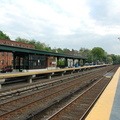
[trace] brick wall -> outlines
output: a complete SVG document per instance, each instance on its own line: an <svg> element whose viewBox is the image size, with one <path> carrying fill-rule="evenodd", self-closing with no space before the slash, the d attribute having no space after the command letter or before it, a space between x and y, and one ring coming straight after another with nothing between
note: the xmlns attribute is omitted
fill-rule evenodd
<svg viewBox="0 0 120 120"><path fill-rule="evenodd" d="M0 50L0 69L8 66L12 66L13 64L13 56L12 52L1 52ZM0 39L0 44L4 44L8 45L21 47L30 48L36 48L34 47L36 46L25 43L18 42L9 40Z"/></svg>
<svg viewBox="0 0 120 120"><path fill-rule="evenodd" d="M13 54L10 52L0 52L0 68L3 68L7 66L12 66L13 60Z"/></svg>
<svg viewBox="0 0 120 120"><path fill-rule="evenodd" d="M21 47L30 48L35 48L35 46L30 44L19 42L8 40L0 39L0 44L4 44L8 45Z"/></svg>
<svg viewBox="0 0 120 120"><path fill-rule="evenodd" d="M56 57L51 56L47 58L47 67L56 67L56 63L57 65L56 61Z"/></svg>

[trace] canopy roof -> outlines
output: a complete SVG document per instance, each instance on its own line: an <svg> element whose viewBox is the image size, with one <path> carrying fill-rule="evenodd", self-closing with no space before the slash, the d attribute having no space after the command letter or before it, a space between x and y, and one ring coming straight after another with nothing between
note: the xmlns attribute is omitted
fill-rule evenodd
<svg viewBox="0 0 120 120"><path fill-rule="evenodd" d="M81 59L85 59L83 60L88 59L84 57L71 55L67 54L63 54L52 52L45 51L34 49L27 48L15 46L6 45L2 44L0 44L0 51L9 52L14 52L12 53L16 52L20 53L23 54L21 53L34 54L38 54L50 56L61 57L68 58Z"/></svg>

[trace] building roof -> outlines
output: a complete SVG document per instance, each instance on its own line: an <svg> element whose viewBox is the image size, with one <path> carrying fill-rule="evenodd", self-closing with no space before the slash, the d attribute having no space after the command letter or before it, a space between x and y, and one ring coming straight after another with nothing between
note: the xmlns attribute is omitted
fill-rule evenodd
<svg viewBox="0 0 120 120"><path fill-rule="evenodd" d="M26 43L15 41L3 39L0 39L0 44L10 45L15 46L22 46L30 48L35 48L35 46L27 43L27 40Z"/></svg>
<svg viewBox="0 0 120 120"><path fill-rule="evenodd" d="M13 52L13 53L16 52L22 53L33 54L39 54L51 56L60 57L68 58L81 59L87 59L87 58L79 56L70 55L66 54L62 54L58 53L45 51L34 49L27 48L15 46L8 45L0 44L0 51Z"/></svg>

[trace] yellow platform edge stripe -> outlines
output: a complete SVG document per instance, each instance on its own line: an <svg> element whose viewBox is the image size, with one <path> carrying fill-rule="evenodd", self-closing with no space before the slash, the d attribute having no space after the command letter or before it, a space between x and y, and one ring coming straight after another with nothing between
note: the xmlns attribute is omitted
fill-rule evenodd
<svg viewBox="0 0 120 120"><path fill-rule="evenodd" d="M38 71L30 72L20 73L8 74L2 75L4 74L0 75L0 79L3 78L1 79L6 78L14 77L27 76L37 74L45 74L53 72L60 72L64 71L77 70L88 68L98 67L107 66L105 65L97 65L93 66L87 66L75 68L71 68L59 69L52 70Z"/></svg>
<svg viewBox="0 0 120 120"><path fill-rule="evenodd" d="M96 103L94 107L92 109L88 115L85 120L108 120L110 119L110 115L111 113L114 100L116 92L119 79L120 75L119 77L120 73L120 67L119 67L112 79L110 83L108 85L103 93L99 99Z"/></svg>

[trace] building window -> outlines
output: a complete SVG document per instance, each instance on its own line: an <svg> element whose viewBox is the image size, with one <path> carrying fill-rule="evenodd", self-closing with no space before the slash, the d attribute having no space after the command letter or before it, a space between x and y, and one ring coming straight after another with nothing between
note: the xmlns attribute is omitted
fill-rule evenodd
<svg viewBox="0 0 120 120"><path fill-rule="evenodd" d="M13 60L11 60L11 64L13 64Z"/></svg>
<svg viewBox="0 0 120 120"><path fill-rule="evenodd" d="M4 64L4 60L1 60L2 66Z"/></svg>
<svg viewBox="0 0 120 120"><path fill-rule="evenodd" d="M2 56L4 56L4 52L2 52Z"/></svg>

